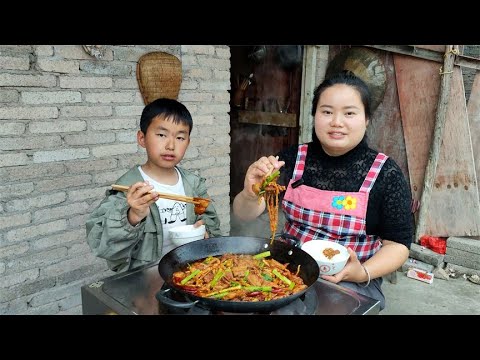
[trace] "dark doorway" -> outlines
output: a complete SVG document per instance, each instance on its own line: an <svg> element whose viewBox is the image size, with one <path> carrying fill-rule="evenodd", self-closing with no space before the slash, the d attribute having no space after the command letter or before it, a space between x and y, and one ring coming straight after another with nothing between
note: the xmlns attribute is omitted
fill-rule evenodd
<svg viewBox="0 0 480 360"><path fill-rule="evenodd" d="M243 189L244 177L248 166L262 156L274 155L283 148L298 143L303 53L303 47L295 45L281 46L231 46L231 90L230 111L231 139L230 198L232 203L234 197Z"/></svg>

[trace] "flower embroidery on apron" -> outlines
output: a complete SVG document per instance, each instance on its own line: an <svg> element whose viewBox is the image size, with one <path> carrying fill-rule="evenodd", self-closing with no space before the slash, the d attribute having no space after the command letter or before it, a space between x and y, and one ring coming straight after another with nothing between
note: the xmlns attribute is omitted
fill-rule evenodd
<svg viewBox="0 0 480 360"><path fill-rule="evenodd" d="M351 248L357 253L357 257L362 262L371 257L381 246L380 237L366 234L366 215L369 193L383 165L388 158L384 153L378 153L363 183L358 192L345 192L321 190L305 185L292 188L292 183L302 178L308 146L304 144L299 146L293 177L289 182L282 204L283 211L287 220L283 231L299 239L302 244L311 240L320 239L334 241Z"/></svg>

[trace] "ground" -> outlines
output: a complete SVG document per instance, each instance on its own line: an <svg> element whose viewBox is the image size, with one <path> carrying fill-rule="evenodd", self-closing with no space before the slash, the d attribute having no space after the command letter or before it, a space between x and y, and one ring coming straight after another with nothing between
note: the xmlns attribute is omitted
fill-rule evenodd
<svg viewBox="0 0 480 360"><path fill-rule="evenodd" d="M413 279L406 277L405 273L397 272L397 284L392 284L388 281L384 281L382 288L386 297L386 308L380 313L383 315L480 315L480 285L471 282L461 277L455 279L443 280L434 278L433 283L429 284Z"/></svg>

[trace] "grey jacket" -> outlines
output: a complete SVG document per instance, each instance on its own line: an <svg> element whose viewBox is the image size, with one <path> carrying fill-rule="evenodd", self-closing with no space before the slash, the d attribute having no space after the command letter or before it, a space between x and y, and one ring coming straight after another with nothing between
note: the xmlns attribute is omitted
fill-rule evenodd
<svg viewBox="0 0 480 360"><path fill-rule="evenodd" d="M127 219L128 204L125 193L113 190L106 190L106 197L91 214L86 222L87 241L94 254L99 257L107 260L107 265L111 270L121 272L158 260L162 256L163 235L162 224L158 208L155 203L150 206L150 214L136 226L132 226ZM191 196L209 198L205 183L205 179L187 170L177 167L181 174L186 195ZM221 236L220 227L220 222L213 204L211 201L206 211L201 217L205 223L207 231L211 237ZM129 186L143 180L137 165L117 180L116 184ZM194 205L189 203L186 208L187 214L186 224L193 224L201 218L194 213Z"/></svg>

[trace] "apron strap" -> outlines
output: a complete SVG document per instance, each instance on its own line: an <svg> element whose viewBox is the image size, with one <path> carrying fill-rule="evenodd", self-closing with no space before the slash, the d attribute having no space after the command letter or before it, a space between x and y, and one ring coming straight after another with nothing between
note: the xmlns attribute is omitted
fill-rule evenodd
<svg viewBox="0 0 480 360"><path fill-rule="evenodd" d="M385 162L388 158L388 156L382 153L378 153L372 165L369 170L367 175L359 191L360 192L365 192L369 193L373 186Z"/></svg>
<svg viewBox="0 0 480 360"><path fill-rule="evenodd" d="M293 181L297 181L298 180L303 176L303 172L305 167L305 161L307 153L308 148L308 144L300 144L298 148L297 157L293 174Z"/></svg>

